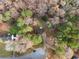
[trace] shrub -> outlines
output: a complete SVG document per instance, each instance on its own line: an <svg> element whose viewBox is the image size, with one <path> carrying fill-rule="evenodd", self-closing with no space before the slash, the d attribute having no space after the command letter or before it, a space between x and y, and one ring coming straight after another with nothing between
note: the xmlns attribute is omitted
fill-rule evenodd
<svg viewBox="0 0 79 59"><path fill-rule="evenodd" d="M43 41L43 39L41 35L32 34L28 34L24 37L26 38L27 38L27 39L32 41L34 45L38 45L42 43Z"/></svg>
<svg viewBox="0 0 79 59"><path fill-rule="evenodd" d="M26 17L32 17L33 14L31 10L24 10L21 12L21 16Z"/></svg>

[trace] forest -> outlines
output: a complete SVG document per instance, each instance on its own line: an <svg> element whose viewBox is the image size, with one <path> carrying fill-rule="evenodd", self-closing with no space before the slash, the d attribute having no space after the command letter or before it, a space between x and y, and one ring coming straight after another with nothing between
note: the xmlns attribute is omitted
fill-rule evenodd
<svg viewBox="0 0 79 59"><path fill-rule="evenodd" d="M6 58L7 59L12 59L12 57L15 57L15 59L47 59L78 59L79 57L79 0L0 0L0 59ZM20 58L21 57L23 58Z"/></svg>

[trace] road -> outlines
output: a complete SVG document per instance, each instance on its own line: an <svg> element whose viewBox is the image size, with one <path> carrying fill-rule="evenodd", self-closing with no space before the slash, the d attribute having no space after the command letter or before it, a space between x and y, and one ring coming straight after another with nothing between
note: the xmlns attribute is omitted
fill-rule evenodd
<svg viewBox="0 0 79 59"><path fill-rule="evenodd" d="M13 57L11 58L12 57L6 58L0 58L1 59L45 59L46 55L46 53L44 49L40 48L39 48L37 49L35 50L37 51L30 53L30 54L18 57Z"/></svg>

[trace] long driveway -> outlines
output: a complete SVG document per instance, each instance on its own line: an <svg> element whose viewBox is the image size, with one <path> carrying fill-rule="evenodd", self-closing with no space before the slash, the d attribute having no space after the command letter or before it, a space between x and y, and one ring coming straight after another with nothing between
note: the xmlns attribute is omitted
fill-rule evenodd
<svg viewBox="0 0 79 59"><path fill-rule="evenodd" d="M22 56L18 57L6 58L0 58L1 59L45 59L46 55L46 53L44 49L40 48L39 48L35 50L37 51L35 52L33 52L27 55Z"/></svg>

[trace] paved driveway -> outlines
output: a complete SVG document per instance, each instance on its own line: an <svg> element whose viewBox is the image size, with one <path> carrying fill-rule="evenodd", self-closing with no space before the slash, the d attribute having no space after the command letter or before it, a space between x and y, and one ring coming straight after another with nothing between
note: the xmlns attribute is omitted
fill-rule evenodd
<svg viewBox="0 0 79 59"><path fill-rule="evenodd" d="M45 59L45 57L46 53L44 49L40 48L39 48L35 50L37 51L35 52L33 52L28 55L26 55L18 57L6 58L0 58L1 59Z"/></svg>

